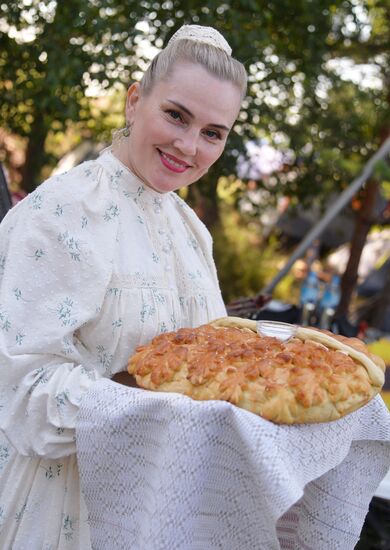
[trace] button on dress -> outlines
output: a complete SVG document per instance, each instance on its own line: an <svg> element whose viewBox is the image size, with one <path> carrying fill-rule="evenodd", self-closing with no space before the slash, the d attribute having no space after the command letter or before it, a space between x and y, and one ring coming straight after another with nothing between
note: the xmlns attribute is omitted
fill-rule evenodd
<svg viewBox="0 0 390 550"><path fill-rule="evenodd" d="M96 160L86 162L61 175L50 178L9 212L0 226L0 548L10 550L87 550L91 547L87 511L80 489L75 440L75 426L81 399L96 380L126 370L128 357L140 346L159 333L185 327L194 327L226 314L212 257L212 240L206 228L184 201L175 193L160 194L147 187L122 164L108 148Z"/></svg>

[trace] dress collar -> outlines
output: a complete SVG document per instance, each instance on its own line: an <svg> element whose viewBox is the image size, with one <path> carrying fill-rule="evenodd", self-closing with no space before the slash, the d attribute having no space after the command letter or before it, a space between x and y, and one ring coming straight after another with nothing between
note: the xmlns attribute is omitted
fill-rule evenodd
<svg viewBox="0 0 390 550"><path fill-rule="evenodd" d="M112 184L115 185L121 184L123 187L126 195L126 191L132 195L135 194L142 200L151 201L161 204L173 192L160 193L149 187L113 154L111 146L101 150L98 160L110 170Z"/></svg>

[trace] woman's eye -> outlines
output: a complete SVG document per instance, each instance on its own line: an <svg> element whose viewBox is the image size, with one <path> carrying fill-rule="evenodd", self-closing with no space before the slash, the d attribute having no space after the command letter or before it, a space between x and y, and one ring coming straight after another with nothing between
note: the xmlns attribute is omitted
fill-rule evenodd
<svg viewBox="0 0 390 550"><path fill-rule="evenodd" d="M212 130L205 130L205 132L204 132L206 136L207 137L211 139L219 139L221 138L220 134L216 131Z"/></svg>
<svg viewBox="0 0 390 550"><path fill-rule="evenodd" d="M182 116L181 115L178 111L172 110L168 110L167 112L171 118L172 118L177 121L181 121L182 120Z"/></svg>

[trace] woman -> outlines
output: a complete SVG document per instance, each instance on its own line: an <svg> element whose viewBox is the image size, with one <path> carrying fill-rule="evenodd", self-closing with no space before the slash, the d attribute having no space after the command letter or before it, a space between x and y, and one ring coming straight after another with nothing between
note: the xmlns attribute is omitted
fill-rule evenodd
<svg viewBox="0 0 390 550"><path fill-rule="evenodd" d="M49 179L8 214L0 227L0 354L1 376L0 413L0 547L6 549L89 549L90 543L87 513L79 487L75 440L75 424L82 396L97 379L125 371L128 358L137 346L148 341L156 334L184 326L196 326L225 314L211 253L211 237L195 214L173 191L197 181L222 154L229 133L238 114L246 86L244 67L230 56L230 47L215 29L187 25L177 32L167 46L154 60L141 81L129 87L126 106L126 128L118 132L111 147L96 160L84 163L65 174Z"/></svg>

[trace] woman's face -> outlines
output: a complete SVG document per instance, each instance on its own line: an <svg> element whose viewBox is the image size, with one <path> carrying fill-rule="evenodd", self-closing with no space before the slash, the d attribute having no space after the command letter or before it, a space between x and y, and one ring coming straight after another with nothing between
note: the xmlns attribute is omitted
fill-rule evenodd
<svg viewBox="0 0 390 550"><path fill-rule="evenodd" d="M132 85L128 92L126 108L126 118L132 126L130 137L122 142L119 158L147 185L157 191L163 193L187 186L199 179L222 154L228 134L234 123L240 108L240 89L232 83L216 78L201 66L187 62L179 62L169 77L165 80L157 82L148 95L142 94L138 83Z"/></svg>

